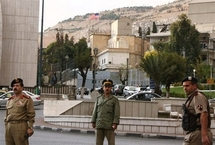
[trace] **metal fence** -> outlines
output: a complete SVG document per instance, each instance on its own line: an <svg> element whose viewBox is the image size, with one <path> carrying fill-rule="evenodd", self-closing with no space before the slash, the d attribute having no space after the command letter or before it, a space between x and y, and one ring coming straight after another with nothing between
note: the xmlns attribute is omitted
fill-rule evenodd
<svg viewBox="0 0 215 145"><path fill-rule="evenodd" d="M71 94L71 92L73 92L75 88L76 91L76 87L72 86L56 85L54 86L45 86L41 87L41 89L40 93L51 94ZM29 91L33 93L37 94L36 88L34 87L24 87L24 90ZM0 89L5 88L6 88L6 91L12 90L7 88L9 87L0 87Z"/></svg>
<svg viewBox="0 0 215 145"><path fill-rule="evenodd" d="M69 94L70 92L70 88L71 90L70 86L59 86L55 85L57 86L47 86L41 87L41 92L39 93L54 94ZM24 89L33 93L37 93L36 92L35 88L29 87L25 87Z"/></svg>

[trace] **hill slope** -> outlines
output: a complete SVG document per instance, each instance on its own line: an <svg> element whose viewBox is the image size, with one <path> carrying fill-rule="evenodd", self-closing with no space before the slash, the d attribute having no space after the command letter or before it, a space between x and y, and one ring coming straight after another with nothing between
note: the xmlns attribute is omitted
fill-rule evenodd
<svg viewBox="0 0 215 145"><path fill-rule="evenodd" d="M140 25L143 29L147 29L147 27L151 27L153 22L155 22L157 26L158 25L169 24L173 22L177 19L177 16L183 13L187 14L188 8L188 4L189 0L177 0L173 2L168 4L167 4L155 7L154 8L150 6L127 7L114 9L109 11L104 11L100 13L99 14L99 19L90 19L90 16L94 15L89 13L85 15L75 16L74 18L70 18L59 23L52 27L51 27L44 31L43 43L43 47L46 48L50 43L55 41L55 36L57 32L57 31L64 34L68 34L70 38L72 35L77 42L80 38L84 37L88 38L89 34L92 33L104 33L109 34L110 32L110 26L112 22L121 17L127 17L133 20L133 28L137 31Z"/></svg>

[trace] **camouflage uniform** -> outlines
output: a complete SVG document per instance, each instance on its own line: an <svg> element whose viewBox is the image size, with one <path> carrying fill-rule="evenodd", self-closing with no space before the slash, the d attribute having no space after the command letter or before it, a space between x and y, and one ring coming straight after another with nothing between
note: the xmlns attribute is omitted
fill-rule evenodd
<svg viewBox="0 0 215 145"><path fill-rule="evenodd" d="M34 121L35 113L33 102L33 101L30 97L23 94L22 96L17 99L16 98L15 96L10 97L6 105L6 116L4 122L5 120L5 139L6 145L29 145L28 138L29 137L25 137L28 128L32 128L33 126Z"/></svg>

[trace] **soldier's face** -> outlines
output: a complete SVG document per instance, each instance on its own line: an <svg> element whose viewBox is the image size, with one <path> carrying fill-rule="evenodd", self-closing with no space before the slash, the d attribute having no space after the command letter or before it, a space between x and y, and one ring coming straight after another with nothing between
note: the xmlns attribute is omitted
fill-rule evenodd
<svg viewBox="0 0 215 145"><path fill-rule="evenodd" d="M110 94L111 92L112 86L110 85L104 85L103 88L105 94Z"/></svg>
<svg viewBox="0 0 215 145"><path fill-rule="evenodd" d="M192 82L190 81L185 81L184 83L183 81L183 86L184 92L188 95L190 95L193 91L197 89L197 85L196 84L192 84Z"/></svg>
<svg viewBox="0 0 215 145"><path fill-rule="evenodd" d="M23 88L20 83L17 83L13 85L13 90L15 94L20 93L22 92Z"/></svg>

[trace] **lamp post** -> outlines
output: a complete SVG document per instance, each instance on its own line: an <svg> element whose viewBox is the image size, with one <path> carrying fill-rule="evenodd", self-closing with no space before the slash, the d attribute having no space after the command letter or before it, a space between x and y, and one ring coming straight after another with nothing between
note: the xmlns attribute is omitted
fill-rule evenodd
<svg viewBox="0 0 215 145"><path fill-rule="evenodd" d="M195 74L196 70L194 68L193 70L193 75L195 78Z"/></svg>
<svg viewBox="0 0 215 145"><path fill-rule="evenodd" d="M41 85L42 71L42 56L43 42L43 24L44 10L44 0L42 0L42 9L41 24L41 30L40 45L40 50L39 53L40 53L39 57L40 55L39 60L39 69L38 84L38 88L40 93L39 94L41 93Z"/></svg>
<svg viewBox="0 0 215 145"><path fill-rule="evenodd" d="M93 69L93 90L95 90L95 86L96 76L95 78L96 70L96 59L98 52L98 48L94 48L93 50L95 59L94 58Z"/></svg>
<svg viewBox="0 0 215 145"><path fill-rule="evenodd" d="M214 64L210 63L210 77L212 80L213 76L213 69L212 65Z"/></svg>
<svg viewBox="0 0 215 145"><path fill-rule="evenodd" d="M66 62L66 71L67 69L69 57L68 55L65 56Z"/></svg>

